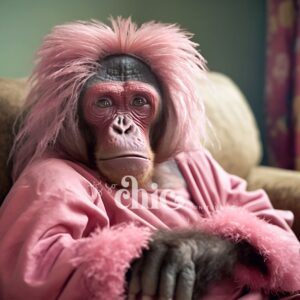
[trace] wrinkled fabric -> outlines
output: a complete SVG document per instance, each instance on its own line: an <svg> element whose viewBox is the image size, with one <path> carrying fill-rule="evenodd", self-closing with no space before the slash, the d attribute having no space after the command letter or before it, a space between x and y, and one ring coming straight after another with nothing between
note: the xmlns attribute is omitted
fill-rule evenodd
<svg viewBox="0 0 300 300"><path fill-rule="evenodd" d="M208 232L238 242L245 239L254 246L264 258L269 271L266 276L244 266L237 266L234 278L211 286L204 299L236 299L251 300L268 299L269 292L292 291L300 291L300 249L299 242L289 228L293 218L292 213L274 210L264 191L247 192L245 182L237 177L226 173L207 152L199 151L179 154L175 160L187 184L187 189L146 191L121 189L105 183L97 173L78 163L59 158L46 157L30 164L23 172L9 193L0 211L0 299L6 300L21 299L58 299L62 300L85 299L126 299L124 275L132 260L140 256L142 249L146 247L153 230L163 228L167 229L186 228ZM245 286L250 287L250 292L245 293Z"/></svg>

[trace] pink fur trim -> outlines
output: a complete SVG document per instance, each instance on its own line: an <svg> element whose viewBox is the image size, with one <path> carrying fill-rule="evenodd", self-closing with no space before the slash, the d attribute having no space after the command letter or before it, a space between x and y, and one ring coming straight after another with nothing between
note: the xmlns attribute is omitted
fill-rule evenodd
<svg viewBox="0 0 300 300"><path fill-rule="evenodd" d="M84 162L88 160L84 140L78 127L78 101L82 87L87 80L96 73L101 61L105 56L124 53L137 56L146 62L158 77L162 85L164 100L168 108L166 129L156 150L156 160L160 161L172 156L179 152L192 148L199 148L199 140L204 134L205 120L204 107L201 94L201 81L206 78L205 61L196 49L197 44L190 40L191 34L174 25L152 22L146 23L139 27L129 19L116 18L111 20L111 27L97 21L71 23L55 27L51 33L47 36L37 54L37 62L31 78L31 89L26 101L24 109L26 116L16 138L10 155L14 160L13 176L15 180L27 164L31 161L41 156L50 147L69 156L73 160Z"/></svg>
<svg viewBox="0 0 300 300"><path fill-rule="evenodd" d="M75 257L73 261L74 265L83 267L84 280L87 287L91 294L90 299L105 300L109 299L120 300L125 299L124 292L124 286L125 274L130 265L130 262L141 255L142 248L146 248L151 234L149 229L144 227L139 227L133 224L132 224L98 230L90 237L82 241L75 249Z"/></svg>
<svg viewBox="0 0 300 300"><path fill-rule="evenodd" d="M236 271L236 281L242 285L246 284L253 289L263 289L267 291L272 291L276 292L283 291L287 291L291 292L300 290L300 243L293 234L258 218L253 214L240 207L223 207L218 210L211 218L205 219L202 225L205 230L222 236L230 239L236 242L245 240L255 247L264 258L268 268L268 276L264 277L255 270L243 266L239 266Z"/></svg>

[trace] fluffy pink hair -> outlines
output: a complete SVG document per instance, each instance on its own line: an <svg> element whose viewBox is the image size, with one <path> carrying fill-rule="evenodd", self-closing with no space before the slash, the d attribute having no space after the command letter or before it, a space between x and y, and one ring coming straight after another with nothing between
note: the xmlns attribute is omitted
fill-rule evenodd
<svg viewBox="0 0 300 300"><path fill-rule="evenodd" d="M31 89L24 106L25 115L21 128L16 137L11 153L14 163L13 176L15 180L27 164L33 160L42 156L48 149L67 154L69 158L85 162L87 161L86 146L78 125L78 101L82 88L87 80L96 73L100 66L100 61L106 56L113 54L129 54L139 57L149 65L161 82L164 98L167 104L168 112L167 125L159 144L156 155L156 162L171 157L179 152L199 146L201 138L204 134L205 121L203 104L200 91L201 79L205 78L205 61L196 49L197 44L190 40L191 34L181 30L178 26L153 22L146 23L139 27L129 19L119 18L111 20L111 27L97 21L71 23L55 27L51 33L47 36L37 54L37 63L30 79Z"/></svg>

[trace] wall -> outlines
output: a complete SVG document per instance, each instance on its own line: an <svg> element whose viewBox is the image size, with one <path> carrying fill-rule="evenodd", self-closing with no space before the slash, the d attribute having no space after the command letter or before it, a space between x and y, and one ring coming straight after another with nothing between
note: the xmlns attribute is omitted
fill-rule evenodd
<svg viewBox="0 0 300 300"><path fill-rule="evenodd" d="M87 1L77 0L70 1L64 0L41 1L31 0L24 1L8 0L0 0L0 76L11 77L19 77L26 76L31 72L34 53L42 40L43 35L47 33L54 25L78 19L86 19L95 18L105 21L110 15L115 16L119 15L132 16L135 21L141 22L153 19L165 22L177 23L195 34L194 40L200 44L200 50L207 60L209 68L229 75L239 86L245 94L256 116L260 129L263 134L264 126L264 111L263 96L264 74L265 36L265 17L266 5L264 0L171 0L164 1L160 0L143 1L139 0L91 0Z"/></svg>

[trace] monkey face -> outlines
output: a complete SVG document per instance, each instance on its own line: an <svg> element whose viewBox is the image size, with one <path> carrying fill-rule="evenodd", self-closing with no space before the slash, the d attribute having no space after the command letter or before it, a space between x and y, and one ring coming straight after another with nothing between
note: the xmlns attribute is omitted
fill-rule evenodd
<svg viewBox="0 0 300 300"><path fill-rule="evenodd" d="M87 86L82 99L83 118L92 133L94 139L93 156L97 167L101 174L105 176L108 180L114 183L120 184L122 178L127 175L135 176L140 185L145 185L152 175L154 156L151 146L150 130L160 114L161 98L156 81L156 79L147 66L142 62L135 58L126 56L114 56L103 62L100 72L92 79Z"/></svg>

